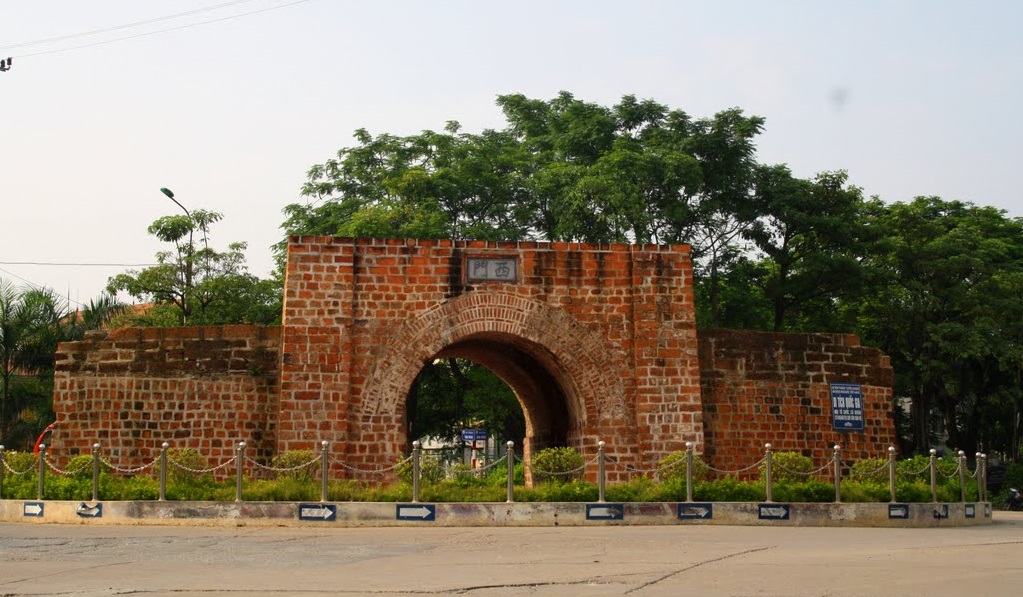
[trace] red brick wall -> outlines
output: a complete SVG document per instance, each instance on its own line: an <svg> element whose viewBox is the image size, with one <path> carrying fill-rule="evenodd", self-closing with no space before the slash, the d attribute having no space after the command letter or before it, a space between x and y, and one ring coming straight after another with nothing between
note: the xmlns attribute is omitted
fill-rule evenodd
<svg viewBox="0 0 1023 597"><path fill-rule="evenodd" d="M88 452L96 440L123 466L138 466L155 458L162 442L198 449L214 465L231 457L237 441L247 441L250 456L267 460L274 452L319 448L319 441L329 441L335 476L359 476L349 468L377 469L391 466L408 452L406 399L425 361L456 356L476 360L494 371L518 393L527 421L527 438L512 438L529 456L547 445L567 443L592 458L601 439L614 460L608 470L611 481L631 476L625 468L652 469L663 456L694 442L717 469L738 469L758 460L767 442L780 451L802 451L821 464L837 441L849 458L881 455L895 437L890 405L892 373L886 357L846 336L774 334L695 330L689 247L394 240L362 240L298 236L290 240L282 328L231 326L214 328L124 329L58 349L54 402L58 420L53 439L55 456ZM832 431L828 383L848 380L864 386L866 430L860 434ZM515 280L470 282L466 275L468 258L514 259Z"/></svg>
<svg viewBox="0 0 1023 597"><path fill-rule="evenodd" d="M57 420L52 438L53 455L58 461L77 454L91 453L93 443L100 442L104 456L117 466L134 467L157 458L163 441L176 448L194 448L204 455L212 466L233 456L236 442L246 441L248 457L268 459L276 449L277 386L279 327L227 326L222 327L151 328L129 328L114 330L109 335L93 333L85 341L61 344L56 355L54 404Z"/></svg>
<svg viewBox="0 0 1023 597"><path fill-rule="evenodd" d="M888 358L877 349L861 347L856 336L825 334L783 334L751 331L701 330L699 334L702 394L706 442L705 457L715 468L732 471L744 468L763 457L765 444L771 443L775 452L791 451L810 456L818 468L833 456L832 447L837 444L841 446L843 460L887 456L887 448L895 443L891 384L893 375ZM837 431L833 427L829 383L845 382L862 384L864 427L862 432Z"/></svg>

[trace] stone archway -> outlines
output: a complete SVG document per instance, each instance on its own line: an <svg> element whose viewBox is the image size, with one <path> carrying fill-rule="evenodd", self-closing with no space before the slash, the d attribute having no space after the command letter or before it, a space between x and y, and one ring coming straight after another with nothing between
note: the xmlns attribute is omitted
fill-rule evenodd
<svg viewBox="0 0 1023 597"><path fill-rule="evenodd" d="M566 313L533 300L488 289L443 303L404 324L373 354L378 365L365 387L362 414L351 417L356 429L381 416L392 417L395 422L405 421L405 399L424 363L435 358L462 357L486 366L510 386L518 398L526 419L527 435L522 446L527 458L533 451L555 445L569 445L583 451L592 450L603 437L600 432L617 422L633 420L635 414L625 398L626 371L621 370L622 355L605 352L601 339ZM634 429L617 439L635 444ZM394 432L401 433L406 426L395 425ZM398 437L398 445L406 438Z"/></svg>

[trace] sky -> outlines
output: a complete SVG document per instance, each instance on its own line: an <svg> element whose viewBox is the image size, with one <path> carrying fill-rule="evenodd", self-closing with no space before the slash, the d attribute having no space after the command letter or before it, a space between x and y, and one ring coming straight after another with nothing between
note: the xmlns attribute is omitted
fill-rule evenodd
<svg viewBox="0 0 1023 597"><path fill-rule="evenodd" d="M152 261L163 245L145 231L156 218L182 213L159 189L169 187L185 208L218 211L225 217L211 229L215 247L245 241L250 272L265 278L273 268L271 246L282 239L283 206L304 201L299 192L310 167L355 144L354 130L407 135L459 121L466 133L506 126L496 96L514 92L545 101L566 90L579 99L610 106L629 93L702 118L734 107L767 120L757 143L758 162L788 165L796 176L808 178L822 171L847 170L850 183L890 203L927 195L997 207L1013 217L1023 217L1023 201L1016 178L1023 124L1017 113L1023 105L1023 3L1014 1L861 1L517 0L513 2L427 0L0 0L0 58L12 57L11 69L0 73L0 278L21 286L47 286L79 305L100 296L110 276Z"/></svg>

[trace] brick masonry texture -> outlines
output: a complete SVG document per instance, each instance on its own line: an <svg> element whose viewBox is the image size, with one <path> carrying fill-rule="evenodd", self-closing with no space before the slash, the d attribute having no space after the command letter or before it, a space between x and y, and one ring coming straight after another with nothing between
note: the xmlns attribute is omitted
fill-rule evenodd
<svg viewBox="0 0 1023 597"><path fill-rule="evenodd" d="M517 393L526 417L526 438L512 438L527 456L549 445L571 445L591 458L602 439L614 461L607 469L611 481L630 477L629 469L652 469L662 457L692 442L720 469L757 460L767 442L825 459L834 440L865 456L879 456L895 438L890 411L891 370L884 356L846 336L696 331L689 247L293 237L289 243L282 325L120 330L60 346L56 371L54 455L84 453L98 440L125 466L138 466L155 457L163 441L201 451L214 465L232 456L235 442L247 441L250 456L265 461L278 451L318 449L320 441L329 441L335 476L363 477L361 471L390 467L409 452L411 438L406 436L408 395L424 363L436 358L465 357L489 367ZM866 431L856 435L832 432L828 382L855 382L864 385ZM498 275L475 276L481 263Z"/></svg>

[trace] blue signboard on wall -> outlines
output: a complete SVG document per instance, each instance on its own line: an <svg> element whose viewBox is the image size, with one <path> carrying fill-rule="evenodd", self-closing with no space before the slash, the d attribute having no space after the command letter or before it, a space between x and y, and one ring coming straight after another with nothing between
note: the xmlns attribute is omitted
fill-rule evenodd
<svg viewBox="0 0 1023 597"><path fill-rule="evenodd" d="M861 386L856 383L830 383L830 390L833 418L833 426L835 430L846 431L860 431L864 430L863 413L863 402Z"/></svg>

